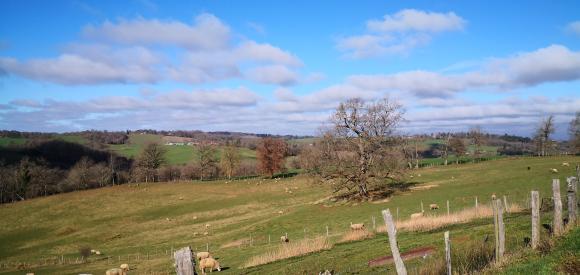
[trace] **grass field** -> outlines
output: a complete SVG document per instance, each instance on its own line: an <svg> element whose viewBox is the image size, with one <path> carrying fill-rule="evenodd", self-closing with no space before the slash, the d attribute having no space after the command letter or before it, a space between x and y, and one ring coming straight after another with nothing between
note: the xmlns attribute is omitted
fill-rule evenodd
<svg viewBox="0 0 580 275"><path fill-rule="evenodd" d="M109 145L109 148L120 155L131 158L136 158L142 150L145 144L152 142L163 144L162 140L162 136L149 134L131 134L129 137L129 141L127 144L113 145ZM167 146L163 145L167 151L166 155L167 163L172 165L181 164L185 164L197 161L199 157L199 153L195 146L177 145ZM256 155L255 151L245 148L240 148L240 155L242 160L249 160L251 161L256 159ZM221 154L221 148L218 148L218 158Z"/></svg>
<svg viewBox="0 0 580 275"><path fill-rule="evenodd" d="M27 142L25 138L20 138L4 137L0 137L0 146L8 146L21 145Z"/></svg>
<svg viewBox="0 0 580 275"><path fill-rule="evenodd" d="M451 213L472 206L477 195L481 204L489 203L490 194L506 195L509 202L524 205L530 190L539 190L542 197L549 197L552 178L556 177L565 183L565 177L574 174L573 167L562 167L561 162L579 163L580 157L554 157L550 158L508 158L473 164L419 169L412 172L413 185L410 190L397 193L387 200L379 202L347 203L342 201L332 202L327 199L331 194L329 187L311 183L306 175L278 180L253 179L230 182L221 181L205 182L162 183L119 186L64 194L0 206L0 263L17 262L37 263L46 258L56 259L62 257L72 260L79 256L78 247L87 246L102 251L105 256L92 256L87 263L73 263L64 265L44 264L28 269L43 274L103 273L107 268L118 266L119 258L133 267L131 274L141 274L149 272L172 272L172 261L166 251L185 246L192 246L194 250L201 251L209 244L210 250L221 262L224 274L313 274L322 269L333 269L345 274L394 273L393 266L368 267L366 263L373 258L389 255L386 234L378 233L368 240L337 243L348 230L350 222L362 222L372 228L372 216L381 224L380 211L389 207L394 214L399 208L399 219L406 219L412 213L420 211L420 203L438 203L443 209L427 213L431 215L444 215L446 200L450 201ZM425 232L410 232L402 230L398 233L398 242L402 252L425 246L434 247L438 256L442 249L443 230L450 230L455 250L472 240L482 240L487 235L493 234L493 224L489 217ZM287 232L291 242L325 235L329 226L331 249L249 268L242 268L251 257L279 248L279 237ZM529 213L509 213L506 218L507 252L521 250L524 237L529 236ZM423 259L407 261L408 270L415 270L423 264ZM0 274L23 274L15 267L0 269ZM560 174L550 174L548 168L559 168ZM548 222L550 216L544 213L542 222ZM534 271L536 265L524 267ZM292 194L285 192L285 188L292 190ZM273 241L268 244L268 235Z"/></svg>

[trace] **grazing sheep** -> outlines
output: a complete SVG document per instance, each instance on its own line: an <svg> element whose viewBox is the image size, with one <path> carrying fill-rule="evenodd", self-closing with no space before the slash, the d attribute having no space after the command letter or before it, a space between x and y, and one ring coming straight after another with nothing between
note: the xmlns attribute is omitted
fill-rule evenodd
<svg viewBox="0 0 580 275"><path fill-rule="evenodd" d="M91 254L95 254L96 252L96 250L92 249L91 250Z"/></svg>
<svg viewBox="0 0 580 275"><path fill-rule="evenodd" d="M127 271L129 270L129 265L125 263L123 264L122 265L121 263L120 268Z"/></svg>
<svg viewBox="0 0 580 275"><path fill-rule="evenodd" d="M362 223L352 224L352 221L350 226L351 230L364 230L364 223Z"/></svg>
<svg viewBox="0 0 580 275"><path fill-rule="evenodd" d="M562 165L563 166L569 167L571 165L567 162L563 162Z"/></svg>
<svg viewBox="0 0 580 275"><path fill-rule="evenodd" d="M198 260L202 260L208 258L212 257L211 256L209 252L199 252L195 254L197 255L196 256Z"/></svg>
<svg viewBox="0 0 580 275"><path fill-rule="evenodd" d="M125 275L127 274L126 271L120 268L114 268L110 269L106 271L106 275Z"/></svg>
<svg viewBox="0 0 580 275"><path fill-rule="evenodd" d="M288 237L284 235L285 236L281 236L280 238L282 242L287 243L289 242L289 238Z"/></svg>
<svg viewBox="0 0 580 275"><path fill-rule="evenodd" d="M283 211L281 210L277 212L279 213L277 214L283 214Z"/></svg>
<svg viewBox="0 0 580 275"><path fill-rule="evenodd" d="M208 228L210 227L210 224L205 224L205 227Z"/></svg>
<svg viewBox="0 0 580 275"><path fill-rule="evenodd" d="M209 235L209 231L208 233L207 231L202 234L205 236Z"/></svg>
<svg viewBox="0 0 580 275"><path fill-rule="evenodd" d="M554 168L551 168L550 171L552 173L558 173L558 170Z"/></svg>
<svg viewBox="0 0 580 275"><path fill-rule="evenodd" d="M436 204L431 204L429 205L431 210L439 209L439 206Z"/></svg>
<svg viewBox="0 0 580 275"><path fill-rule="evenodd" d="M424 211L423 211L419 213L415 213L411 214L411 219L420 218L418 217L423 217L424 213Z"/></svg>
<svg viewBox="0 0 580 275"><path fill-rule="evenodd" d="M325 271L321 271L320 270L319 275L332 275L334 274L334 270L323 270Z"/></svg>
<svg viewBox="0 0 580 275"><path fill-rule="evenodd" d="M97 255L101 255L102 253L100 251L96 250L95 253Z"/></svg>
<svg viewBox="0 0 580 275"><path fill-rule="evenodd" d="M202 260L201 259L199 266L202 273L202 274L206 274L205 271L206 268L210 268L210 272L213 272L213 269L218 269L216 270L221 271L221 269L220 265L218 261L212 258L207 258Z"/></svg>

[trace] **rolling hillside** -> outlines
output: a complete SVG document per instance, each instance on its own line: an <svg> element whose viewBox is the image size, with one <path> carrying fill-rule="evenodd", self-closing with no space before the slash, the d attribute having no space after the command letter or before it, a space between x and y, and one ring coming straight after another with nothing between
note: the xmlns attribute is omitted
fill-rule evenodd
<svg viewBox="0 0 580 275"><path fill-rule="evenodd" d="M35 267L27 268L41 274L68 274L84 272L100 274L109 267L117 266L119 262L128 262L133 268L131 274L142 274L148 272L170 272L172 261L168 254L172 249L190 245L197 251L205 250L206 244L222 264L224 274L312 274L322 269L334 269L344 274L393 272L393 266L369 267L366 261L390 254L386 242L386 234L380 233L367 240L335 244L333 249L250 268L242 268L251 257L279 247L279 236L287 233L292 242L324 235L328 225L330 233L330 242L336 243L348 229L350 222L363 222L370 228L372 216L381 224L380 211L389 207L394 213L398 207L401 220L420 210L420 203L436 203L443 207L449 199L452 213L472 206L477 195L482 205L488 203L491 194L506 195L509 202L524 205L531 189L539 190L542 197L550 197L551 178L558 177L561 182L574 173L573 168L560 166L562 162L579 163L580 157L550 158L509 158L473 164L413 170L411 184L385 201L354 203L327 200L332 191L327 187L311 183L306 175L277 180L258 179L235 181L164 183L127 185L63 194L0 206L0 263L37 263ZM450 230L455 249L459 249L470 240L482 240L493 232L492 218L484 218L465 223L425 232L399 232L398 242L402 251L423 247L435 247L436 255L441 252L443 230ZM523 238L529 235L529 213L510 213L506 217L508 252L518 251L523 246ZM58 258L73 260L79 257L79 247L89 247L103 251L103 256L91 256L87 263L50 264ZM23 274L11 265L1 269L0 274ZM413 270L420 267L424 259L407 261L408 269ZM429 211L428 215L445 215L446 210ZM547 169L556 167L561 171L552 175ZM543 222L549 222L549 214L542 214ZM285 188L292 190L292 194L286 193Z"/></svg>

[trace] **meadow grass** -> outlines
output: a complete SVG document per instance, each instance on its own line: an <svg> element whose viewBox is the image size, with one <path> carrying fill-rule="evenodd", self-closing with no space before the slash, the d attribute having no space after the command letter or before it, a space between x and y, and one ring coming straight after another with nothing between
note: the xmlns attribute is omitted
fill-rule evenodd
<svg viewBox="0 0 580 275"><path fill-rule="evenodd" d="M311 183L311 179L304 175L279 180L255 179L228 181L133 184L76 192L29 200L0 206L0 263L31 263L63 257L73 259L79 256L79 248L87 246L104 252L102 257L91 256L86 263L60 265L56 264L41 265L27 270L42 274L71 274L86 273L101 274L106 269L125 262L134 267L133 273L172 272L171 250L189 245L196 251L204 251L207 245L223 266L225 274L312 274L324 269L367 274L393 272L393 266L369 267L367 261L390 254L384 232L368 239L339 243L343 235L350 230L350 223L365 223L371 231L373 215L379 227L382 223L380 211L389 208L394 215L399 208L399 220L404 221L413 213L420 212L420 205L434 203L443 206L450 200L451 214L473 207L476 195L482 207L490 202L491 194L506 195L509 204L518 204L524 206L531 190L540 190L540 197L551 197L551 178L559 178L564 192L566 177L575 173L572 167L561 167L562 162L579 163L580 157L508 158L473 164L442 166L411 171L416 188L403 192L399 192L385 201L356 203L323 199L333 194L330 187ZM442 248L443 231L450 230L454 247L460 248L470 240L482 240L494 232L491 217L479 217L459 224L446 224L441 227L423 231L399 231L398 242L402 252L427 246ZM287 232L292 243L306 239L315 239L326 234L326 226L329 226L331 249L247 268L242 268L251 258L278 249L280 236ZM507 252L524 246L524 237L529 236L530 221L528 211L506 214ZM418 270L425 262L422 258L407 262L409 270ZM0 268L0 274L23 274L15 266ZM243 241L233 245L226 245L250 237L254 240L252 246ZM542 213L542 223L549 223L550 215ZM550 174L549 168L558 168L559 174ZM444 216L447 211L440 208L438 216ZM289 186L293 194L284 192Z"/></svg>

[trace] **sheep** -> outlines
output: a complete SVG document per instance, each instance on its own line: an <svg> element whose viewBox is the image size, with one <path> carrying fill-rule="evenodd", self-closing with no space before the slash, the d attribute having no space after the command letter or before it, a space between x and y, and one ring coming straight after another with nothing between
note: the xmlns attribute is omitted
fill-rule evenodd
<svg viewBox="0 0 580 275"><path fill-rule="evenodd" d="M95 249L91 249L91 254L95 254L96 252L96 250Z"/></svg>
<svg viewBox="0 0 580 275"><path fill-rule="evenodd" d="M431 204L429 205L431 210L439 209L439 206L436 204Z"/></svg>
<svg viewBox="0 0 580 275"><path fill-rule="evenodd" d="M209 228L210 226L210 224L208 223L204 225L206 226L204 227Z"/></svg>
<svg viewBox="0 0 580 275"><path fill-rule="evenodd" d="M281 241L282 242L287 243L289 242L289 238L285 235L284 235L280 237Z"/></svg>
<svg viewBox="0 0 580 275"><path fill-rule="evenodd" d="M281 210L277 212L279 213L277 214L283 214L283 211Z"/></svg>
<svg viewBox="0 0 580 275"><path fill-rule="evenodd" d="M96 250L95 253L97 255L101 255L102 253L98 250Z"/></svg>
<svg viewBox="0 0 580 275"><path fill-rule="evenodd" d="M352 221L350 226L351 230L364 230L364 223L362 223L352 224Z"/></svg>
<svg viewBox="0 0 580 275"><path fill-rule="evenodd" d="M421 213L415 213L411 214L411 219L420 218L418 217L423 217L424 213L424 211L419 212Z"/></svg>
<svg viewBox="0 0 580 275"><path fill-rule="evenodd" d="M554 168L551 168L550 171L552 173L558 173L558 170Z"/></svg>
<svg viewBox="0 0 580 275"><path fill-rule="evenodd" d="M221 271L221 269L220 265L218 261L212 258L207 258L202 260L201 259L199 266L202 273L202 274L206 274L205 271L206 268L210 268L210 272L213 272L213 269L218 269L216 270Z"/></svg>
<svg viewBox="0 0 580 275"><path fill-rule="evenodd" d="M209 235L209 232L206 231L202 234L205 236Z"/></svg>
<svg viewBox="0 0 580 275"><path fill-rule="evenodd" d="M210 256L212 255L208 252L200 252L196 253L196 258L201 261L202 260L208 258L212 257Z"/></svg>
<svg viewBox="0 0 580 275"><path fill-rule="evenodd" d="M121 263L120 268L127 271L129 270L129 265L125 263L123 264L122 265Z"/></svg>
<svg viewBox="0 0 580 275"><path fill-rule="evenodd" d="M106 271L106 275L125 275L127 274L126 270L125 270L121 268L113 268Z"/></svg>
<svg viewBox="0 0 580 275"><path fill-rule="evenodd" d="M563 162L562 165L563 166L569 167L571 165L567 162Z"/></svg>

